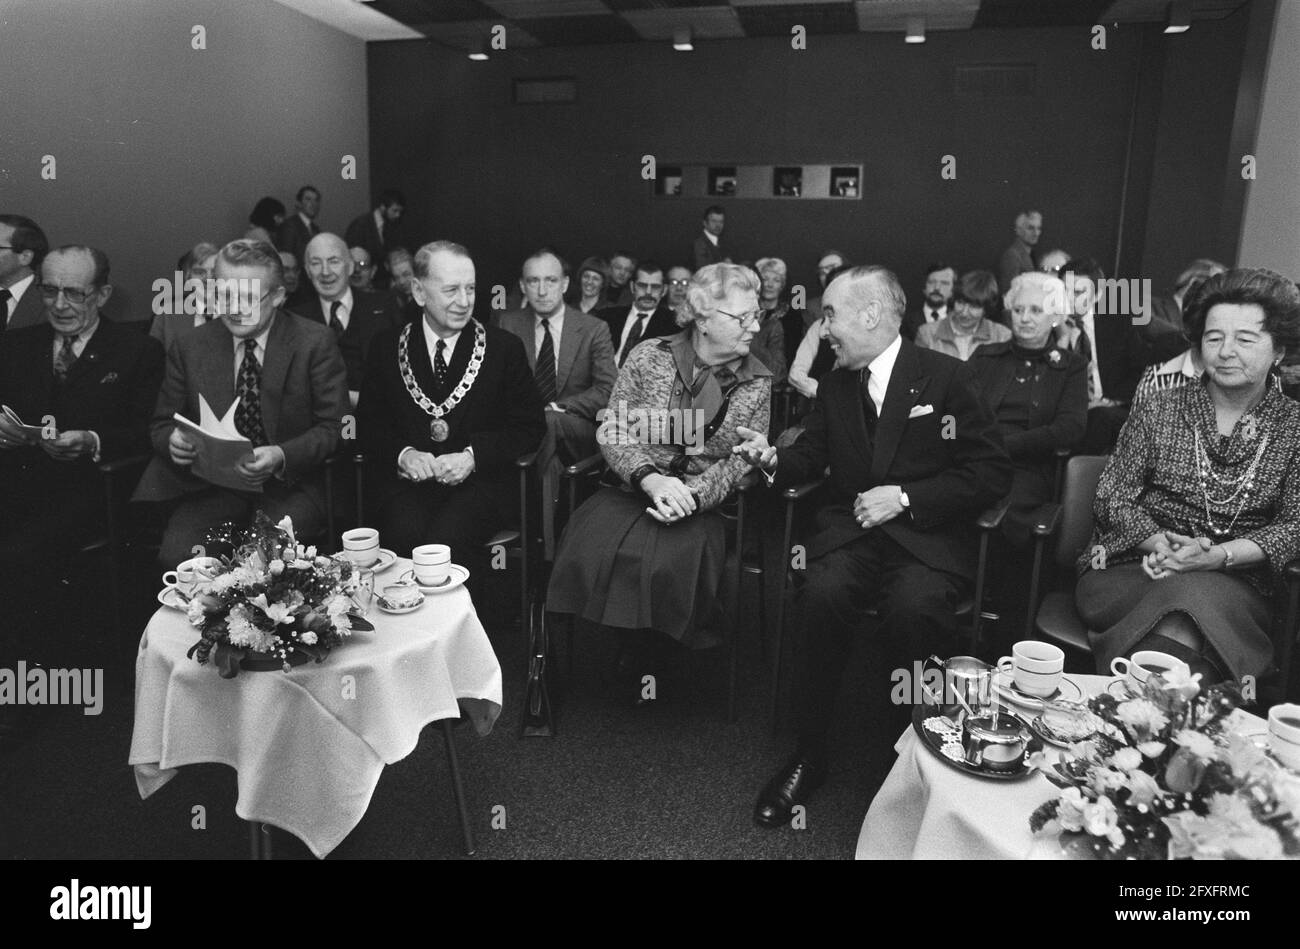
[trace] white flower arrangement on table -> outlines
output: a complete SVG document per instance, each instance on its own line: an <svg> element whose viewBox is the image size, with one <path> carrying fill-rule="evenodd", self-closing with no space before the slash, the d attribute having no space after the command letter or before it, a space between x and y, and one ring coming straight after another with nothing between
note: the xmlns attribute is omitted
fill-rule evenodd
<svg viewBox="0 0 1300 949"><path fill-rule="evenodd" d="M1041 751L1029 761L1063 792L1034 811L1029 822L1034 833L1058 833L1066 852L1105 859L1271 859L1300 857L1300 779L1274 764L1251 739L1231 731L1226 720L1241 703L1240 691L1230 682L1200 692L1199 676L1175 670L1151 676L1139 694L1121 700L1107 692L1090 699L1089 708L1107 724L1103 732L1070 746L1066 757L1053 765Z"/></svg>
<svg viewBox="0 0 1300 949"><path fill-rule="evenodd" d="M288 516L275 525L259 510L250 529L242 532L229 523L208 533L209 543L222 542L235 547L233 556L221 559L226 570L196 588L186 611L191 624L202 631L201 639L187 653L203 665L211 659L223 678L234 678L247 657L279 658L286 673L301 656L320 662L354 630L373 630L373 625L356 613L352 597L359 580L352 563L319 555L315 547L298 545Z"/></svg>

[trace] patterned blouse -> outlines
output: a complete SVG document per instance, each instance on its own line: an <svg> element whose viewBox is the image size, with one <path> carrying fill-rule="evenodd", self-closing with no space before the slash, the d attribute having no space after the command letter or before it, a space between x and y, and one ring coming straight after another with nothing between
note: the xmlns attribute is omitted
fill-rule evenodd
<svg viewBox="0 0 1300 949"><path fill-rule="evenodd" d="M1078 563L1080 575L1089 568L1094 547L1104 547L1108 566L1141 559L1140 543L1159 531L1170 530L1192 537L1215 537L1214 527L1234 538L1254 541L1265 553L1267 561L1236 572L1267 597L1288 562L1300 554L1300 405L1269 384L1263 401L1239 420L1230 436L1219 436L1213 403L1203 381L1152 394L1130 416L1100 480L1094 507L1094 532ZM1243 491L1233 496L1233 479L1242 479ZM1208 476L1200 469L1208 461Z"/></svg>

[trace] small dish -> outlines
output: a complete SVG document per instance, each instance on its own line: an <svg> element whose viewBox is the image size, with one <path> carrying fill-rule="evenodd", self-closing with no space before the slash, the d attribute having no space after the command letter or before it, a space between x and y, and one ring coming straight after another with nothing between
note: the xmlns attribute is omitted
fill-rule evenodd
<svg viewBox="0 0 1300 949"><path fill-rule="evenodd" d="M425 603L425 596L421 594L418 601L411 605L403 607L395 607L390 605L388 600L383 595L376 595L375 600L376 604L382 612L395 615L400 615L412 612L420 608Z"/></svg>
<svg viewBox="0 0 1300 949"><path fill-rule="evenodd" d="M384 548L380 548L378 552L378 559L367 567L375 573L381 573L392 567L398 561L398 556L394 551ZM343 560L348 559L342 551L333 555L334 559Z"/></svg>
<svg viewBox="0 0 1300 949"><path fill-rule="evenodd" d="M1118 677L1106 687L1106 692L1121 701L1125 701L1134 697L1134 693L1129 688L1126 681L1123 677Z"/></svg>
<svg viewBox="0 0 1300 949"><path fill-rule="evenodd" d="M1058 690L1047 696L1034 696L1022 691L1015 686L1011 672L1003 670L996 673L992 681L992 688L998 695L1019 708L1041 713L1046 702L1053 701L1082 702L1084 697L1081 688L1066 675L1062 676Z"/></svg>
<svg viewBox="0 0 1300 949"><path fill-rule="evenodd" d="M469 576L469 571L460 565L450 564L448 574L443 583L438 585L426 585L417 581L412 571L412 578L420 590L426 594L444 593L462 586Z"/></svg>
<svg viewBox="0 0 1300 949"><path fill-rule="evenodd" d="M1031 732L1045 742L1061 748L1067 748L1069 745L1088 740L1098 734L1097 730L1082 737L1070 737L1062 735L1054 730L1044 719L1042 714L1031 719L1028 724Z"/></svg>

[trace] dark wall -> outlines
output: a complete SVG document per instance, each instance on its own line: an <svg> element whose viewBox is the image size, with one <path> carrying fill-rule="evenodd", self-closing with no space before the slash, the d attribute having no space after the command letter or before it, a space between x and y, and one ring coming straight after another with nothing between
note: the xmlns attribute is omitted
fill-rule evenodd
<svg viewBox="0 0 1300 949"><path fill-rule="evenodd" d="M684 259L707 199L655 199L640 175L640 156L653 153L661 163L743 163L859 162L864 165L863 201L725 200L735 257L785 256L795 282L812 282L815 257L825 246L896 268L910 294L918 288L925 262L942 257L962 268L994 266L1018 209L1035 206L1045 213L1044 249L1059 246L1109 262L1114 256L1127 141L1139 66L1139 26L1110 27L1106 51L1093 50L1088 29L932 31L927 44L908 47L897 35L811 36L808 51L793 51L785 39L699 43L694 54L673 53L666 43L508 51L483 64L425 42L370 44L368 51L373 186L401 186L409 196L412 233L420 239L451 238L467 244L479 262L481 287L516 279L521 258L541 243L556 244L573 259L623 246L669 263ZM1033 97L959 100L953 93L954 64L1033 63L1037 71ZM511 103L513 77L576 76L580 102L569 105L517 106ZM1237 67L1230 54L1182 64L1169 81L1171 87L1232 81ZM1162 132L1171 149L1203 123L1219 120L1216 112L1201 120L1196 112ZM1198 50L1233 38L1213 21L1197 21ZM957 158L957 180L941 179L941 160L948 153Z"/></svg>

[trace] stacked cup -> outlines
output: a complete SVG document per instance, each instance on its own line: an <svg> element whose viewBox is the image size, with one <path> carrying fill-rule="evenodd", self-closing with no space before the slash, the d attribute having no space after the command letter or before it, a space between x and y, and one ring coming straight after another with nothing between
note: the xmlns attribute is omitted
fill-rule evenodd
<svg viewBox="0 0 1300 949"><path fill-rule="evenodd" d="M435 587L445 585L449 577L451 561L451 551L449 546L442 544L426 544L414 548L412 552L413 574L418 583L425 587Z"/></svg>
<svg viewBox="0 0 1300 949"><path fill-rule="evenodd" d="M1144 650L1134 652L1130 658L1117 657L1112 660L1110 668L1114 675L1123 676L1126 685L1130 691L1136 693L1141 692L1147 681L1154 674L1166 674L1172 670L1178 669L1185 673L1190 671L1186 663L1172 655L1156 651Z"/></svg>
<svg viewBox="0 0 1300 949"><path fill-rule="evenodd" d="M1027 640L1016 643L1013 647L1011 656L999 658L997 665L1000 671L1010 672L1016 689L1028 695L1039 697L1051 696L1057 691L1063 674L1064 654L1060 648L1048 643Z"/></svg>
<svg viewBox="0 0 1300 949"><path fill-rule="evenodd" d="M359 567L371 567L380 559L380 544L379 533L376 529L362 527L345 531L342 535L344 557Z"/></svg>
<svg viewBox="0 0 1300 949"><path fill-rule="evenodd" d="M165 587L176 589L187 597L191 595L198 584L216 577L223 571L223 564L218 558L202 556L186 560L179 564L175 570L166 571L162 576L162 582Z"/></svg>
<svg viewBox="0 0 1300 949"><path fill-rule="evenodd" d="M1270 750L1277 761L1290 770L1300 770L1300 705L1287 703L1276 705L1270 709L1268 717Z"/></svg>

